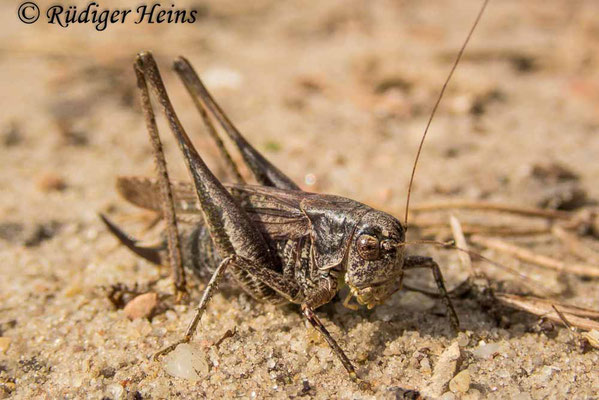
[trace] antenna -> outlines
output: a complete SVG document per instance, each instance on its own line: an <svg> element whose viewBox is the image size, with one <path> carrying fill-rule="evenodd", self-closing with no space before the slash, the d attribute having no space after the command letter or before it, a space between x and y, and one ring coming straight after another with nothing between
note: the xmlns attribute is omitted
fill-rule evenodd
<svg viewBox="0 0 599 400"><path fill-rule="evenodd" d="M419 145L413 166L409 184L406 204L404 224L407 231L408 227L408 216L411 193L417 165L428 131L434 116L444 94L447 86L459 62L470 39L474 31L480 20L489 0L485 0L478 14L474 23L471 28L469 33L461 48L451 69L449 74L446 79L429 118Z"/></svg>

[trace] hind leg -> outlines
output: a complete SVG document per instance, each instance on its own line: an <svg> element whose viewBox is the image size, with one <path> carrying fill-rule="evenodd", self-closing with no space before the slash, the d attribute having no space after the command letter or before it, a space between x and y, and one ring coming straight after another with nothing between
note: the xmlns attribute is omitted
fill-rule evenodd
<svg viewBox="0 0 599 400"><path fill-rule="evenodd" d="M185 58L181 57L174 63L174 68L185 85L204 120L212 137L216 140L219 148L234 171L238 171L236 167L217 134L207 114L208 110L218 120L221 126L239 150L246 164L260 184L264 186L271 186L284 189L300 190L299 186L272 164L246 140L229 119L212 97L191 65Z"/></svg>
<svg viewBox="0 0 599 400"><path fill-rule="evenodd" d="M258 271L267 270L274 272L276 266L267 243L262 234L250 219L242 208L223 186L208 168L194 147L182 126L169 99L153 57L148 53L142 53L137 58L135 66L144 94L148 96L147 82L155 94L165 116L182 152L192 180L205 224L210 234L214 246L223 260L214 273L199 304L194 318L181 342L185 342L190 340L211 298L227 268L234 268L240 263L256 266ZM162 354L173 349L170 345ZM148 120L149 109L144 109Z"/></svg>
<svg viewBox="0 0 599 400"><path fill-rule="evenodd" d="M157 172L161 198L162 216L166 223L166 229L168 249L168 259L172 274L177 298L179 299L186 293L185 282L185 273L183 268L181 247L174 205L172 190L161 141L159 136L154 114L152 107L146 82L144 77L140 70L135 69L138 87L140 93L141 101L146 123L146 127L149 134L152 145Z"/></svg>

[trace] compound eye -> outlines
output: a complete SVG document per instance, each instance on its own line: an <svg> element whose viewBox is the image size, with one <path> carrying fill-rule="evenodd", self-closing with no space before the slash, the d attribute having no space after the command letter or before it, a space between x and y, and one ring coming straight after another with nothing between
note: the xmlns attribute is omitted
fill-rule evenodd
<svg viewBox="0 0 599 400"><path fill-rule="evenodd" d="M357 243L359 255L365 260L375 260L379 258L380 251L379 247L379 243L378 239L372 236L365 234L359 236Z"/></svg>

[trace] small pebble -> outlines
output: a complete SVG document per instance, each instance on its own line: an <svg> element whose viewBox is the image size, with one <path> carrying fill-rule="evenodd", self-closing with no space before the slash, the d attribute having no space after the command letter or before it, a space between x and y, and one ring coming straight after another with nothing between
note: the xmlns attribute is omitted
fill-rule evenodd
<svg viewBox="0 0 599 400"><path fill-rule="evenodd" d="M116 399L118 399L117 400L122 398L124 393L124 387L118 383L114 383L107 386L106 389L107 394L109 394L111 398Z"/></svg>
<svg viewBox="0 0 599 400"><path fill-rule="evenodd" d="M6 353L10 345L12 339L9 337L0 337L0 352L7 354Z"/></svg>
<svg viewBox="0 0 599 400"><path fill-rule="evenodd" d="M465 347L469 345L470 340L467 334L463 332L460 332L459 331L457 340L460 347Z"/></svg>
<svg viewBox="0 0 599 400"><path fill-rule="evenodd" d="M420 362L420 367L423 373L429 373L431 372L431 368L429 359L427 358L423 358Z"/></svg>
<svg viewBox="0 0 599 400"><path fill-rule="evenodd" d="M209 366L204 352L199 348L189 344L184 343L177 346L178 347L166 356L163 363L164 369L169 375L179 378L195 381L199 380L201 376L206 376L209 371Z"/></svg>
<svg viewBox="0 0 599 400"><path fill-rule="evenodd" d="M488 344L481 340L478 347L471 352L476 358L483 359L491 359L496 354L500 352L501 348L500 344L496 343L488 343Z"/></svg>
<svg viewBox="0 0 599 400"><path fill-rule="evenodd" d="M537 373L540 382L547 382L551 379L555 372L561 370L558 368L553 366L549 366L545 365L547 366L543 366L539 373Z"/></svg>
<svg viewBox="0 0 599 400"><path fill-rule="evenodd" d="M132 320L139 318L145 318L149 317L156 306L158 302L158 295L152 291L148 293L142 294L136 297L126 304L124 308L124 312L127 317Z"/></svg>
<svg viewBox="0 0 599 400"><path fill-rule="evenodd" d="M457 363L461 355L459 344L455 341L441 354L437 363L434 368L433 375L429 384L424 390L422 394L426 397L439 398L446 388L448 383L454 375L457 367Z"/></svg>
<svg viewBox="0 0 599 400"><path fill-rule="evenodd" d="M112 367L108 366L103 368L99 371L99 375L100 375L105 378L109 379L114 377L116 373L116 369Z"/></svg>
<svg viewBox="0 0 599 400"><path fill-rule="evenodd" d="M65 180L60 176L52 173L48 173L39 177L36 183L39 190L43 192L60 191L64 190L67 186Z"/></svg>
<svg viewBox="0 0 599 400"><path fill-rule="evenodd" d="M451 392L446 392L438 398L440 399L438 400L456 400L457 398L455 394Z"/></svg>
<svg viewBox="0 0 599 400"><path fill-rule="evenodd" d="M466 393L469 389L471 382L471 378L468 369L465 369L457 374L449 383L449 387L452 392L457 393Z"/></svg>
<svg viewBox="0 0 599 400"><path fill-rule="evenodd" d="M473 388L469 390L468 393L463 396L462 395L462 400L479 400L483 398L482 395L482 393L478 390Z"/></svg>
<svg viewBox="0 0 599 400"><path fill-rule="evenodd" d="M599 331L594 329L590 331L582 333L582 336L589 342L591 346L595 348L599 348Z"/></svg>

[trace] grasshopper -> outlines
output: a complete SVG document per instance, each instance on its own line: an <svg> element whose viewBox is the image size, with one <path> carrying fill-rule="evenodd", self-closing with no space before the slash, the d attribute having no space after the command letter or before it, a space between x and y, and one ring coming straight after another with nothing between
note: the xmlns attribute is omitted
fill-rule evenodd
<svg viewBox="0 0 599 400"><path fill-rule="evenodd" d="M358 376L352 363L315 313L315 309L332 300L344 284L351 290L345 304L354 296L359 304L372 308L382 303L402 287L403 276L409 270L423 268L431 270L453 329L459 331L459 320L447 292L439 266L432 258L406 254L407 210L409 206L409 190L404 224L393 216L356 201L338 196L306 192L272 164L243 137L209 93L189 62L183 58L177 59L173 66L186 87L237 182L233 184L222 184L206 165L183 128L170 101L154 58L149 52L138 54L134 65L142 106L158 172L158 178L122 177L117 180L117 189L126 200L139 207L159 212L166 223L165 239L159 246L142 246L102 214L102 219L110 231L130 250L149 261L158 264L170 263L176 291L182 295L185 291L185 270L210 278L197 307L195 315L182 339L158 352L156 358L191 340L211 298L223 277L229 277L254 299L274 304L293 303L300 305L303 316L321 334L347 371L350 378L362 387L369 387ZM184 157L192 183L170 181L150 97L150 90L154 93ZM215 118L242 155L243 161L260 185L250 185L245 182L212 123L209 114ZM467 43L486 6L485 2L449 74L428 122L412 172L411 186L420 150L437 106Z"/></svg>

